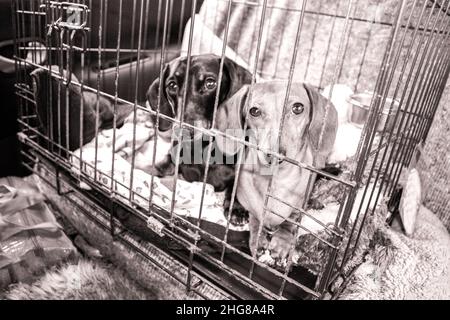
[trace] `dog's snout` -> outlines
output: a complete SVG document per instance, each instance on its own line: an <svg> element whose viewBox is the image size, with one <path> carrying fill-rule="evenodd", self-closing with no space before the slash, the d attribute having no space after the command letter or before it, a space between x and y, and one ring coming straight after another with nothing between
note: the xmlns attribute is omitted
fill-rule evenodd
<svg viewBox="0 0 450 320"><path fill-rule="evenodd" d="M265 154L265 159L268 165L272 165L276 160L276 157L272 156L274 155L269 154Z"/></svg>
<svg viewBox="0 0 450 320"><path fill-rule="evenodd" d="M264 154L264 158L265 162L268 166L271 166L275 164L281 164L284 160L284 159L279 157L275 155L269 154L265 153L267 154Z"/></svg>

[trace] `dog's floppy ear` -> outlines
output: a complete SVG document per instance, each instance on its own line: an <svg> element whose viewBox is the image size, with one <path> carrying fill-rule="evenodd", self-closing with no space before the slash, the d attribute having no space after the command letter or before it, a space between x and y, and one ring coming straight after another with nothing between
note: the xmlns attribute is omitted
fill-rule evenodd
<svg viewBox="0 0 450 320"><path fill-rule="evenodd" d="M239 91L226 101L219 106L216 113L215 128L222 132L240 139L244 139L245 137L243 128L244 120L244 107L246 103L249 89L249 85L244 85ZM239 151L240 143L217 134L216 139L216 144L220 151L226 155L230 156L234 155Z"/></svg>
<svg viewBox="0 0 450 320"><path fill-rule="evenodd" d="M238 91L242 88L242 86L246 84L250 84L252 80L252 75L249 71L232 60L226 57L225 56L224 65L224 72L226 72L228 76L230 81L230 85L227 93L223 101L231 97Z"/></svg>
<svg viewBox="0 0 450 320"><path fill-rule="evenodd" d="M152 83L147 92L147 100L152 110L157 111L158 105L158 99L160 100L160 104L159 113L175 118L176 116L176 102L172 101L172 99L168 98L166 94L165 80L175 71L180 62L180 58L177 58L166 64L163 71L163 75L162 79L158 78ZM159 131L165 131L169 130L172 126L172 122L161 118L159 120ZM162 81L162 91L159 96L160 81ZM156 116L152 116L153 122L156 123Z"/></svg>
<svg viewBox="0 0 450 320"><path fill-rule="evenodd" d="M331 152L335 141L338 123L337 111L331 102L320 94L318 90L309 85L304 84L307 93L311 104L310 119L309 130L308 134L310 143L312 147L315 162L315 166L320 168L324 167L327 158ZM321 138L322 125L324 127L323 134Z"/></svg>

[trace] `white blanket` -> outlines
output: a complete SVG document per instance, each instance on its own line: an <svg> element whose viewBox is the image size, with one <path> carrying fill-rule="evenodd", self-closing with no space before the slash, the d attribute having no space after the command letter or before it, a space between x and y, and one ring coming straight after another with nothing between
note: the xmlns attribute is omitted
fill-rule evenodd
<svg viewBox="0 0 450 320"><path fill-rule="evenodd" d="M73 171L78 174L82 172L102 185L108 190L112 190L124 200L145 208L149 208L151 175L146 170L152 162L155 138L155 130L146 119L145 111L138 111L135 132L133 128L133 115L129 117L123 127L115 130L115 145L113 150L114 129L106 130L99 133L98 137L78 150L72 153L71 161L74 166ZM153 180L153 195L151 201L157 206L181 216L199 218L203 182L198 182L189 183L178 177L176 185L176 194L172 194L174 177L161 179L155 176ZM215 193L212 185L206 184L203 202L202 219L225 226L227 222L224 215L223 205L224 197L223 193ZM163 139L157 138L157 146L156 163L166 155L171 144ZM230 225L230 230L247 230L248 226L240 227ZM131 164L133 149L135 153L133 170ZM133 137L135 137L135 145L133 148Z"/></svg>

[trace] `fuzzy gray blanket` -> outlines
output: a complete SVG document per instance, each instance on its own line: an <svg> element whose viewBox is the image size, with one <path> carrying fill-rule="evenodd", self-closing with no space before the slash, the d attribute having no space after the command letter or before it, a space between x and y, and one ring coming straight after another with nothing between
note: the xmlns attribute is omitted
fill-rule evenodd
<svg viewBox="0 0 450 320"><path fill-rule="evenodd" d="M450 299L450 235L443 224L435 214L422 206L418 214L416 222L416 229L413 235L409 237L386 226L379 227L373 240L373 244L363 263L358 267L340 298L343 299Z"/></svg>
<svg viewBox="0 0 450 320"><path fill-rule="evenodd" d="M155 299L159 297L154 293L141 287L133 281L122 271L116 267L99 262L90 260L81 260L76 264L66 264L58 268L49 271L39 280L31 284L20 283L13 286L5 295L5 299L18 300L144 300Z"/></svg>
<svg viewBox="0 0 450 320"><path fill-rule="evenodd" d="M372 246L363 263L358 267L341 295L339 299L450 299L450 235L437 217L423 206L418 213L416 230L412 237L408 237L386 226L378 228ZM73 265L68 264L52 270L35 283L14 285L4 296L8 299L30 300L55 299L150 299L161 298L156 294L144 289L134 282L120 270L109 265L87 260L80 260L77 264Z"/></svg>

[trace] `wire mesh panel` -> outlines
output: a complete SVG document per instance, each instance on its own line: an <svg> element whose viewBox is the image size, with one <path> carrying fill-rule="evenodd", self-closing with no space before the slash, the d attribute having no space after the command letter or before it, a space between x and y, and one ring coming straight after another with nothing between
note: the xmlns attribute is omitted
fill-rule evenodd
<svg viewBox="0 0 450 320"><path fill-rule="evenodd" d="M112 217L144 238L157 243L187 266L186 287L193 291L192 272L199 272L237 297L284 298L323 298L339 292L336 279L350 274L377 222L386 220L385 204L393 200L419 144L425 139L449 72L449 2L421 0L385 1L208 0L158 1L154 0L44 1L14 0L16 77L22 141L32 148L28 158L44 157L73 179L88 194L98 193ZM118 231L111 222L111 233Z"/></svg>

